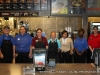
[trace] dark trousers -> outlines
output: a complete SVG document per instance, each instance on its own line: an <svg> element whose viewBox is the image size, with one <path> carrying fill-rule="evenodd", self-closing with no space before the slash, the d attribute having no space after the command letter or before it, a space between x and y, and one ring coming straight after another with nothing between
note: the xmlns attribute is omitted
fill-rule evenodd
<svg viewBox="0 0 100 75"><path fill-rule="evenodd" d="M30 63L30 60L28 56L29 56L29 52L18 52L18 54L15 60L17 60L14 62L19 63Z"/></svg>
<svg viewBox="0 0 100 75"><path fill-rule="evenodd" d="M89 48L87 51L87 63L94 63L94 61L95 60L91 59L92 53Z"/></svg>
<svg viewBox="0 0 100 75"><path fill-rule="evenodd" d="M60 58L61 62L62 63L72 63L72 55L70 55L70 51L66 52L62 52L61 55L61 60Z"/></svg>
<svg viewBox="0 0 100 75"><path fill-rule="evenodd" d="M86 50L81 56L76 53L76 52L75 50L74 59L74 63L85 63L86 61L86 60L87 55Z"/></svg>
<svg viewBox="0 0 100 75"><path fill-rule="evenodd" d="M14 59L9 59L9 60L2 58L0 58L0 62L3 63L12 63L12 60Z"/></svg>

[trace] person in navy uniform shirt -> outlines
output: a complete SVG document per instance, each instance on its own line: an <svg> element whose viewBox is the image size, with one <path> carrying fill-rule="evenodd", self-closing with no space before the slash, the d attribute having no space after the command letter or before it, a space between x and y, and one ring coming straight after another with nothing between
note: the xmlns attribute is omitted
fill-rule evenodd
<svg viewBox="0 0 100 75"><path fill-rule="evenodd" d="M21 26L20 29L20 33L17 35L16 36L14 39L15 41L14 49L16 50L16 63L30 63L30 58L32 58L32 51L31 44L32 40L31 36L27 33L26 34L26 30L24 26Z"/></svg>
<svg viewBox="0 0 100 75"><path fill-rule="evenodd" d="M32 46L33 50L35 48L44 48L48 49L48 44L47 39L43 36L42 35L42 29L38 28L36 32L37 34L32 40Z"/></svg>
<svg viewBox="0 0 100 75"><path fill-rule="evenodd" d="M60 42L56 37L56 32L51 32L51 39L48 40L49 47L48 48L48 62L50 58L51 59L55 59L56 62L60 62L59 53L61 46Z"/></svg>
<svg viewBox="0 0 100 75"><path fill-rule="evenodd" d="M83 36L85 32L84 29L79 29L78 32L79 37L75 39L74 44L75 51L74 62L77 63L85 63L86 61L86 55L87 57L86 50L88 49L88 45L87 41Z"/></svg>
<svg viewBox="0 0 100 75"><path fill-rule="evenodd" d="M13 49L14 41L13 37L9 35L10 29L10 27L6 26L5 25L3 29L3 33L4 34L0 35L0 53L1 63L12 63L13 59L13 55L15 55L15 51Z"/></svg>

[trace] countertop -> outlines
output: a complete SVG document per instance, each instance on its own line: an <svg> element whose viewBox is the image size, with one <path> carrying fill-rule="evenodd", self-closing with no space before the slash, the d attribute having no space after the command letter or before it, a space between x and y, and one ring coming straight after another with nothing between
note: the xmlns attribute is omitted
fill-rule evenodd
<svg viewBox="0 0 100 75"><path fill-rule="evenodd" d="M56 64L56 67L51 69L50 70L47 66L46 69L46 71L42 72L35 72L35 74L32 75L99 75L100 75L100 74L97 74L96 71L96 67L93 67L90 62L89 64L85 63L87 64L77 64L79 63L75 64L76 63L67 64L63 63L65 64ZM31 75L33 74L24 74L23 71L23 67L27 66L31 66L33 64L0 64L0 75Z"/></svg>

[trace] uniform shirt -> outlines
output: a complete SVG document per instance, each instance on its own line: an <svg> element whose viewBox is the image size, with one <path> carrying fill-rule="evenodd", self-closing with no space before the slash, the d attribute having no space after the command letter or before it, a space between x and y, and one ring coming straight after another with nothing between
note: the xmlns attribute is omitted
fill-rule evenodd
<svg viewBox="0 0 100 75"><path fill-rule="evenodd" d="M10 40L11 40L11 41L14 46L14 39L11 35L5 36L7 35L4 34L0 35L0 48L1 46L4 38L4 40Z"/></svg>
<svg viewBox="0 0 100 75"><path fill-rule="evenodd" d="M46 38L42 36L43 37L39 38L37 36L33 38L32 41L32 46L36 47L35 46L36 42L39 41L44 42L45 46L48 46L48 43Z"/></svg>
<svg viewBox="0 0 100 75"><path fill-rule="evenodd" d="M69 51L74 48L72 39L70 38L65 38L67 39L61 38L60 40L61 44L61 48L62 52L66 52Z"/></svg>
<svg viewBox="0 0 100 75"><path fill-rule="evenodd" d="M96 36L93 35L95 34L91 34L89 37L88 41L88 45L92 47L92 49L95 48L100 48L100 34L99 34Z"/></svg>
<svg viewBox="0 0 100 75"><path fill-rule="evenodd" d="M16 50L18 52L29 52L30 51L30 47L32 42L32 38L29 34L26 33L23 35L20 34L16 35L15 39L14 37Z"/></svg>
<svg viewBox="0 0 100 75"><path fill-rule="evenodd" d="M61 47L61 45L59 40L57 39L55 39L54 42L57 42L59 50ZM49 45L50 41L52 42L52 39L49 39L48 42Z"/></svg>
<svg viewBox="0 0 100 75"><path fill-rule="evenodd" d="M80 39L79 37L75 39L74 44L74 48L77 49L78 52L81 52L87 49L88 49L88 44L86 39L84 38Z"/></svg>

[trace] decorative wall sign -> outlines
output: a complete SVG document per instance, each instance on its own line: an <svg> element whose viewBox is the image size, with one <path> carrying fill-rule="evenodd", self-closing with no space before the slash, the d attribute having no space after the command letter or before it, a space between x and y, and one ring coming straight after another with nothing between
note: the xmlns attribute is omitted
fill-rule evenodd
<svg viewBox="0 0 100 75"><path fill-rule="evenodd" d="M52 0L51 3L51 14L68 14L68 0Z"/></svg>

